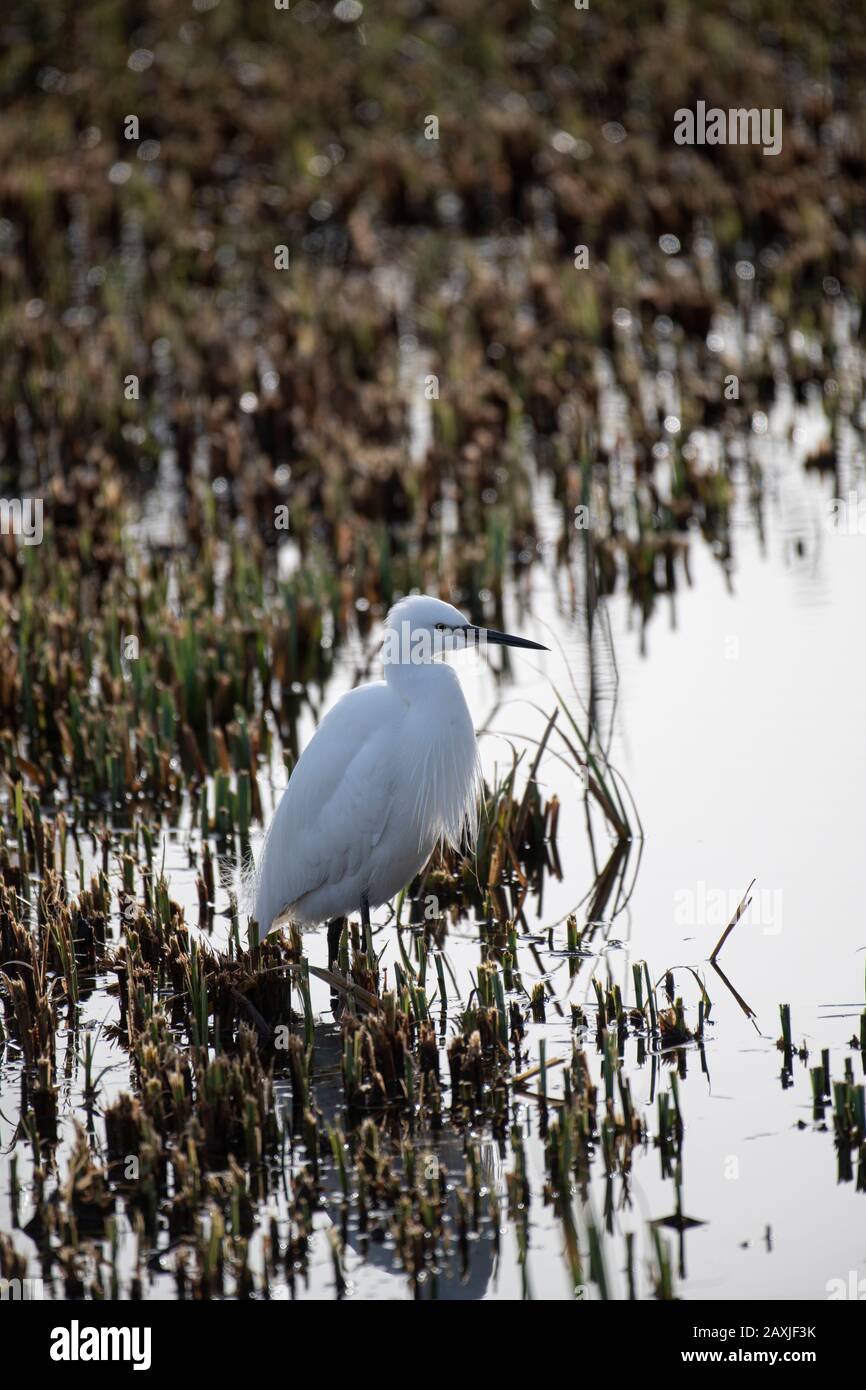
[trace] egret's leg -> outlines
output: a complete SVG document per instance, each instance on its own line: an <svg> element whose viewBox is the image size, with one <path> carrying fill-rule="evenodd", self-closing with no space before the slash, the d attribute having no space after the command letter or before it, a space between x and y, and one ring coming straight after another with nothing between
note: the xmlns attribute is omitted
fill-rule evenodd
<svg viewBox="0 0 866 1390"><path fill-rule="evenodd" d="M346 921L345 917L336 917L328 922L328 965L329 967L338 959L339 947L342 931Z"/></svg>
<svg viewBox="0 0 866 1390"><path fill-rule="evenodd" d="M360 905L362 925L362 947L368 954L371 968L375 970L375 958L372 939L369 900L368 895L365 891L361 896L361 901Z"/></svg>

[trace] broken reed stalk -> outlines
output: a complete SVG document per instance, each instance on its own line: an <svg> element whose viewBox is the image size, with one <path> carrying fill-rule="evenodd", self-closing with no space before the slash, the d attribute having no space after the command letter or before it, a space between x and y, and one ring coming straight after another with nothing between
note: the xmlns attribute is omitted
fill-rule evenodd
<svg viewBox="0 0 866 1390"><path fill-rule="evenodd" d="M725 942L752 901L749 895L757 878L753 878L746 890L731 920L723 932L710 957L710 963L714 964Z"/></svg>
<svg viewBox="0 0 866 1390"><path fill-rule="evenodd" d="M325 981L338 991L345 994L365 1006L371 1011L380 1012L382 1007L381 1003L375 995L337 972L309 965L309 973ZM295 969L298 967L289 967Z"/></svg>

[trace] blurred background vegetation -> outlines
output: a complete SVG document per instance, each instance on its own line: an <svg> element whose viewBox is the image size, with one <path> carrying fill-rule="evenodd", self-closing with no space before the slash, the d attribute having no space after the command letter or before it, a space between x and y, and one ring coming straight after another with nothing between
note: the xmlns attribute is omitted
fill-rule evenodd
<svg viewBox="0 0 866 1390"><path fill-rule="evenodd" d="M71 752L67 720L92 696L94 672L132 719L164 706L196 735L180 752L190 768L215 757L207 722L272 699L287 738L299 692L328 673L332 650L351 622L364 630L400 590L438 588L479 616L498 617L506 575L520 588L539 551L531 478L540 468L563 512L563 559L574 545L573 508L591 500L596 511L588 568L599 591L626 581L646 617L659 589L674 585L685 534L697 523L727 563L730 468L724 451L709 468L690 443L696 429L737 430L771 403L781 373L799 394L816 382L831 416L840 408L832 322L840 302L859 303L866 279L866 32L855 6L825 4L609 0L588 7L517 0L294 1L287 10L235 0L94 0L48 6L12 0L0 22L0 489L45 498L46 544L32 550L0 537L0 636L14 655L0 681L0 716L11 733L24 722L40 749ZM759 147L675 145L674 112L703 100L709 105L782 108L783 152L768 158ZM612 363L633 453L625 475L600 437L599 356ZM720 311L740 317L748 360L728 361L711 338ZM121 677L120 637L141 637L135 709ZM647 404L646 375L675 368L676 408ZM289 506L291 544L278 567L278 507ZM127 756L100 733L100 759ZM727 400L723 381L737 371L739 398ZM575 246L587 247L588 269L575 269ZM834 470L833 447L817 465Z"/></svg>

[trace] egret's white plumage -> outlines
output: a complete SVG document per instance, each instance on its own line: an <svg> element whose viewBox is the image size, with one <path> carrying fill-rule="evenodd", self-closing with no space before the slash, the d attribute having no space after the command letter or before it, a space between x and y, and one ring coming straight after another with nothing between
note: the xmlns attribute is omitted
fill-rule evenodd
<svg viewBox="0 0 866 1390"><path fill-rule="evenodd" d="M464 836L471 841L477 828L480 766L473 722L454 669L433 659L443 631L476 632L455 607L431 597L409 597L393 607L386 620L384 680L361 686L343 695L323 720L296 764L268 831L258 876L254 914L261 930L268 931L276 917L284 915L300 924L314 924L358 910L364 901L373 908L391 899L415 877L440 841L456 847ZM508 638L517 645L538 645Z"/></svg>

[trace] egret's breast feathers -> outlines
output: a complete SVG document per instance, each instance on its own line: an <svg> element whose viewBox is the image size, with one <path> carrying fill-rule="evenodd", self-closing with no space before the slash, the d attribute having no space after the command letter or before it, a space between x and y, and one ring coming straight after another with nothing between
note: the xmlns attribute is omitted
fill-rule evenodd
<svg viewBox="0 0 866 1390"><path fill-rule="evenodd" d="M429 722L417 770L417 787L415 814L420 838L442 840L456 850L465 836L470 843L474 842L478 831L479 802L482 784L479 753L470 714L457 685L459 700L444 718Z"/></svg>

